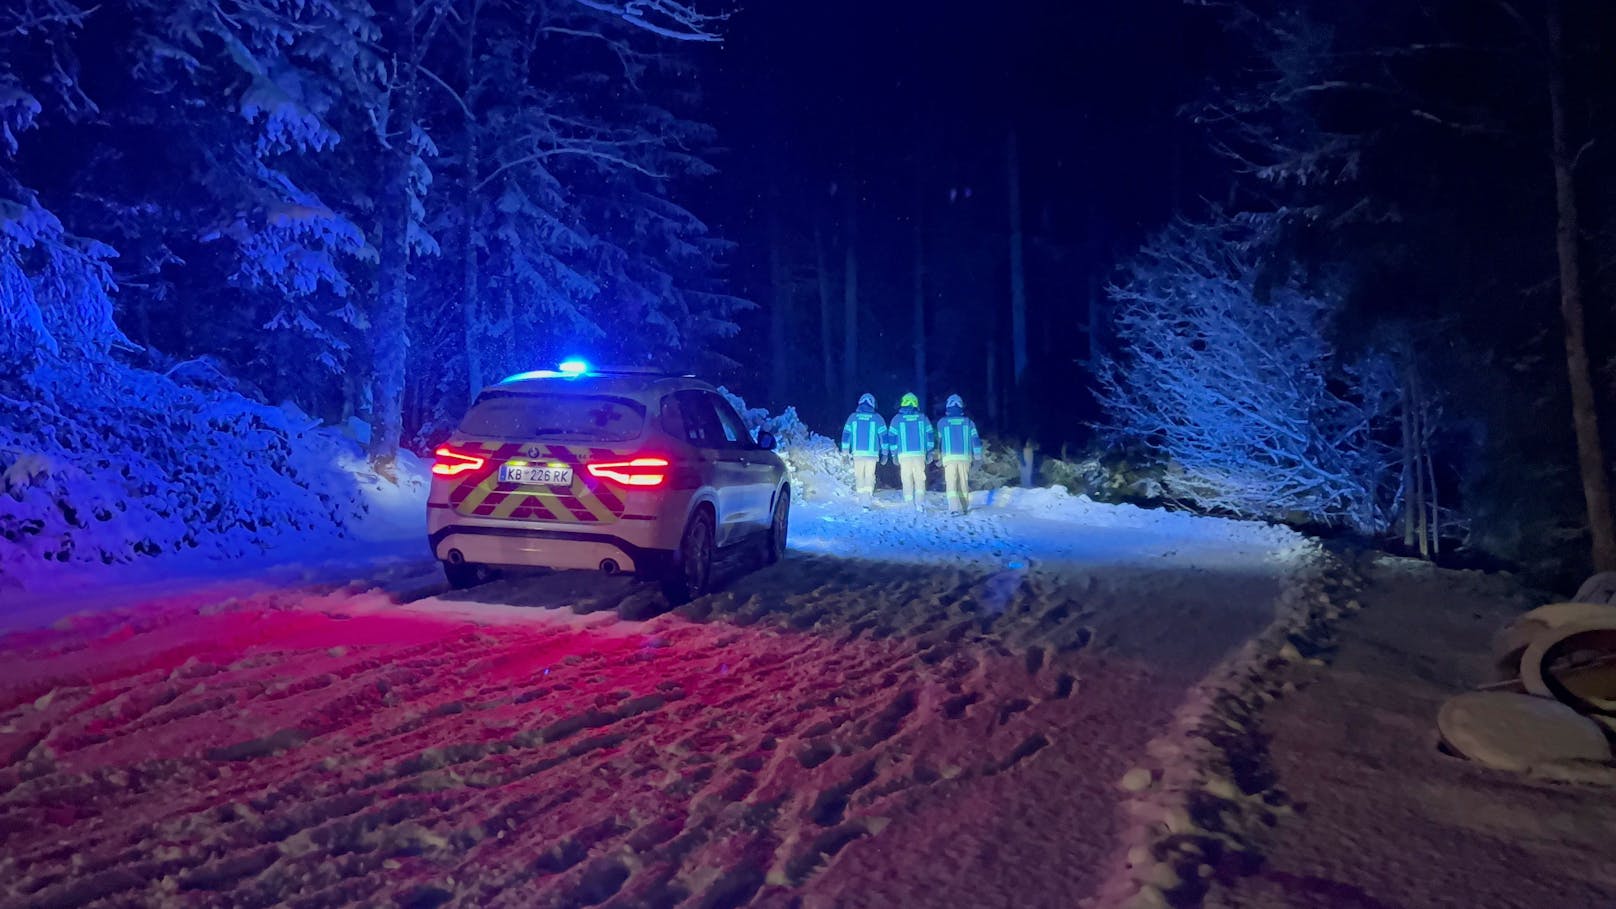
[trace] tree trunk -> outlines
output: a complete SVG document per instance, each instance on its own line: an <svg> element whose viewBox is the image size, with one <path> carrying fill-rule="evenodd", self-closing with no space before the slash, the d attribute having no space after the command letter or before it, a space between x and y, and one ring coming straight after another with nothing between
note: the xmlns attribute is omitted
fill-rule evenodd
<svg viewBox="0 0 1616 909"><path fill-rule="evenodd" d="M390 126L393 134L386 154L380 208L381 217L377 284L378 300L372 326L374 372L372 378L373 395L371 461L380 472L390 477L402 434L407 347L409 231L411 216L411 178L415 109L413 65L415 61L414 26L415 0L396 0L396 22L400 23L395 56L403 64L394 91L398 93Z"/></svg>
<svg viewBox="0 0 1616 909"><path fill-rule="evenodd" d="M851 398L859 394L857 390L859 342L858 327L857 189L853 181L849 181L849 185L845 187L846 197L844 297L843 326L844 330L842 390L845 398Z"/></svg>
<svg viewBox="0 0 1616 909"><path fill-rule="evenodd" d="M823 370L823 391L828 403L834 405L837 383L835 364L833 294L822 229L816 219L814 231L816 279L819 302L820 330L820 351Z"/></svg>
<svg viewBox="0 0 1616 909"><path fill-rule="evenodd" d="M915 390L924 411L928 408L927 337L924 231L921 208L917 207L914 224L913 311L913 346L915 373Z"/></svg>
<svg viewBox="0 0 1616 909"><path fill-rule="evenodd" d="M383 190L377 285L377 308L372 320L373 371L370 458L378 467L385 468L395 460L402 431L402 409L407 349L408 227L410 217L408 180L409 158L408 151L400 147L390 157Z"/></svg>
<svg viewBox="0 0 1616 909"><path fill-rule="evenodd" d="M1412 417L1416 450L1414 481L1416 513L1416 535L1420 557L1429 559L1430 555L1430 527L1428 517L1428 497L1423 463L1426 457L1426 438L1425 409L1417 379L1411 371L1408 376L1413 404Z"/></svg>
<svg viewBox="0 0 1616 909"><path fill-rule="evenodd" d="M1415 431L1413 413L1412 386L1405 373L1401 410L1402 451L1403 543L1411 551L1415 545L1415 488L1414 475L1417 469Z"/></svg>
<svg viewBox="0 0 1616 909"><path fill-rule="evenodd" d="M788 396L788 318L792 295L789 270L786 265L783 247L783 235L778 214L779 202L778 194L774 192L771 196L772 209L769 216L769 265L773 299L770 311L770 399L775 408L783 407Z"/></svg>
<svg viewBox="0 0 1616 909"><path fill-rule="evenodd" d="M999 425L1000 416L998 382L998 359L997 344L995 336L990 332L987 337L987 346L985 358L987 398L987 406L989 422L996 427Z"/></svg>
<svg viewBox="0 0 1616 909"><path fill-rule="evenodd" d="M1103 296L1098 275L1089 275L1088 304L1086 316L1086 323L1083 329L1086 340L1084 362L1091 376L1095 374L1101 361L1101 346L1100 341L1103 310Z"/></svg>
<svg viewBox="0 0 1616 909"><path fill-rule="evenodd" d="M479 227L480 208L477 186L480 174L478 136L478 125L473 114L477 81L476 66L476 26L481 2L474 2L468 14L464 66L465 84L464 139L466 193L463 203L465 225L463 274L464 332L469 392L468 403L476 398L485 384L481 352L480 332L483 320L480 295L480 262L481 237Z"/></svg>
<svg viewBox="0 0 1616 909"><path fill-rule="evenodd" d="M1550 96L1552 131L1552 154L1558 218L1556 236L1562 316L1580 470L1592 547L1592 563L1595 571L1616 570L1616 520L1613 516L1586 339L1580 270L1579 221L1567 116L1566 62L1563 44L1562 6L1560 0L1551 0L1548 9L1548 34L1550 49Z"/></svg>
<svg viewBox="0 0 1616 909"><path fill-rule="evenodd" d="M1028 362L1027 324L1020 180L1019 153L1016 136L1012 131L1008 141L1008 180L1010 233L1009 237L1011 310L1012 384L1014 389L1020 391L1025 380Z"/></svg>
<svg viewBox="0 0 1616 909"><path fill-rule="evenodd" d="M1429 532L1430 536L1430 549L1432 558L1440 554L1440 513L1433 456L1431 447L1428 443L1425 447L1425 467L1427 471L1427 486L1429 495L1431 516Z"/></svg>

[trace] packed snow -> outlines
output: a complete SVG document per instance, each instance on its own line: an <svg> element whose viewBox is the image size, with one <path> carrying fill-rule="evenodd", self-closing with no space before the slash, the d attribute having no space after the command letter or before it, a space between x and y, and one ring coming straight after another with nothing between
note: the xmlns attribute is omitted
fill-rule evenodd
<svg viewBox="0 0 1616 909"><path fill-rule="evenodd" d="M1283 528L1102 505L1056 490L982 494L968 517L949 517L938 494L921 515L887 498L870 508L830 495L796 509L789 558L761 571L747 551L726 558L721 591L668 613L649 584L592 574L514 575L451 596L429 560L402 553L299 573L284 567L235 584L219 577L0 637L10 671L0 687L0 902L28 905L351 904L578 906L908 905L1067 906L1101 886L1116 861L1125 792L1115 784L1169 725L1187 690L1272 621L1278 596L1313 560L1316 547Z"/></svg>
<svg viewBox="0 0 1616 909"><path fill-rule="evenodd" d="M1550 765L1525 775L1463 759L1440 748L1436 723L1449 697L1497 678L1490 643L1522 610L1539 603L1508 578L1438 569L1426 563L1383 557L1371 560L1361 610L1340 625L1330 646L1330 667L1299 663L1284 696L1268 706L1260 719L1261 771L1298 805L1266 834L1263 861L1253 874L1223 879L1206 901L1211 906L1287 909L1394 906L1415 909L1455 906L1569 907L1616 906L1616 867L1609 858L1616 825L1615 777L1608 764ZM1544 743L1518 740L1537 731L1517 720L1508 731L1485 724L1469 727L1468 746L1484 735L1492 746L1509 739L1511 751ZM1554 701L1534 698L1538 710L1560 706Z"/></svg>

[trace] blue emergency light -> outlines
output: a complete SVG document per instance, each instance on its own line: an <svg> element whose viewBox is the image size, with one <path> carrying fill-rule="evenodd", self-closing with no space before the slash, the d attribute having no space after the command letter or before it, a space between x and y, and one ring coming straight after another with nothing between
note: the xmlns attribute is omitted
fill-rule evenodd
<svg viewBox="0 0 1616 909"><path fill-rule="evenodd" d="M537 370L518 373L501 380L500 384L507 384L531 379L564 377L569 378L575 378L589 374L589 366L587 362L581 359L573 358L561 362L555 370Z"/></svg>

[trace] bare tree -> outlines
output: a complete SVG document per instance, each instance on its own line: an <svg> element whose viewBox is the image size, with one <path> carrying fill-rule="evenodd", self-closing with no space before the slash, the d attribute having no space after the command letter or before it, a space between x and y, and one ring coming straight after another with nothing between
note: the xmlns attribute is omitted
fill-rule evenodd
<svg viewBox="0 0 1616 909"><path fill-rule="evenodd" d="M1375 359L1352 364L1338 362L1327 334L1341 303L1333 293L1308 287L1291 269L1265 263L1265 235L1252 221L1226 220L1203 224L1177 223L1148 242L1122 284L1112 287L1119 352L1101 366L1100 396L1115 430L1128 439L1156 450L1173 468L1166 483L1169 492L1203 507L1262 518L1299 517L1370 532L1384 529L1386 511L1381 496L1394 457L1375 437L1395 416L1397 377Z"/></svg>

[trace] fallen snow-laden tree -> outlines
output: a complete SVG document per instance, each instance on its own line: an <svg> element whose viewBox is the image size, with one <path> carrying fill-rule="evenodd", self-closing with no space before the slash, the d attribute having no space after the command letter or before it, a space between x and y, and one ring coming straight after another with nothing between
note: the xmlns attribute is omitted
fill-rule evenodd
<svg viewBox="0 0 1616 909"><path fill-rule="evenodd" d="M1380 440L1396 418L1397 375L1377 357L1343 363L1333 348L1329 332L1341 305L1337 293L1306 283L1293 267L1270 260L1265 227L1259 220L1222 220L1199 224L1180 222L1164 230L1145 246L1123 281L1109 290L1115 302L1116 353L1101 366L1100 395L1112 428L1126 441L1145 445L1171 466L1162 483L1167 494L1202 507L1249 517L1314 521L1370 532L1385 529L1384 501L1392 455Z"/></svg>

